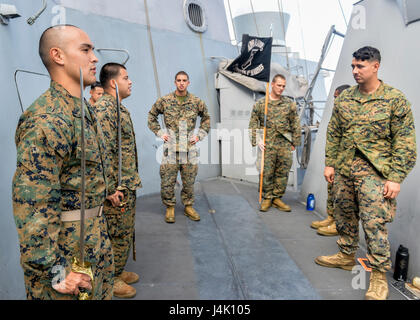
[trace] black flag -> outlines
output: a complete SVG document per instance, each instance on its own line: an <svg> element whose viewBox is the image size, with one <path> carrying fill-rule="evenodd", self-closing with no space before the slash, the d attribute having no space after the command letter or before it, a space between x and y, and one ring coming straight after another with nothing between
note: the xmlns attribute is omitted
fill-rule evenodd
<svg viewBox="0 0 420 320"><path fill-rule="evenodd" d="M265 82L269 82L272 45L273 37L266 38L252 37L247 34L244 34L242 40L242 47L240 56L235 59L227 68L228 71L235 72Z"/></svg>

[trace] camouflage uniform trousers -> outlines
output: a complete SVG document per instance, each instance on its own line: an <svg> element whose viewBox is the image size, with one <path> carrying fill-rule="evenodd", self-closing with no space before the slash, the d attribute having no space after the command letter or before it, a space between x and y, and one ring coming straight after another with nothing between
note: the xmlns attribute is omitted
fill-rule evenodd
<svg viewBox="0 0 420 320"><path fill-rule="evenodd" d="M112 248L114 257L115 273L115 277L120 276L124 270L133 244L133 240L135 229L136 196L136 191L126 190L124 193L124 201L127 204L123 207L113 207L108 199L104 206L104 212L106 216L108 228L108 233L111 240Z"/></svg>
<svg viewBox="0 0 420 320"><path fill-rule="evenodd" d="M334 200L333 185L332 183L328 183L327 188L327 212L328 216L333 217L334 209Z"/></svg>
<svg viewBox="0 0 420 320"><path fill-rule="evenodd" d="M85 225L85 234L93 235L85 241L85 260L91 263L94 278L92 294L92 300L111 300L113 293L113 287L114 269L113 258L110 240L108 236L104 214L100 217L87 219ZM32 276L24 268L24 280L28 299L59 300L77 300L77 296L74 295L62 294L52 288L52 283L50 279L38 279ZM70 271L70 266L73 255L79 256L79 246L80 222L63 222L63 226L61 229L58 240L58 246L61 252L65 254L65 258L69 265L65 266L64 278ZM56 276L59 276L58 269Z"/></svg>
<svg viewBox="0 0 420 320"><path fill-rule="evenodd" d="M197 150L191 148L189 152L178 152L170 151L168 155L168 150L165 150L163 159L160 167L161 187L161 196L163 204L167 206L175 206L176 202L175 190L175 186L177 179L178 171L180 171L181 178L183 187L181 193L182 202L185 206L194 204L194 185L196 176L198 171Z"/></svg>
<svg viewBox="0 0 420 320"><path fill-rule="evenodd" d="M383 272L390 270L392 265L391 260L390 245L388 239L388 232L386 227L386 223L392 222L396 211L396 199L384 199L383 192L386 179L379 175L372 165L366 160L360 157L356 156L352 163L350 176L346 177L336 172L333 188L333 193L335 194L334 207L334 216L339 236L337 243L341 252L348 254L352 254L356 252L358 248L359 236L359 220L361 220L362 226L365 233L365 238L367 245L367 257L373 269Z"/></svg>
<svg viewBox="0 0 420 320"><path fill-rule="evenodd" d="M286 191L289 173L293 161L291 149L291 144L287 141L285 141L279 145L273 146L266 143L266 149L264 155L264 166L262 194L263 199L283 198L282 197ZM261 162L262 152L258 151L256 166L258 171L261 172Z"/></svg>

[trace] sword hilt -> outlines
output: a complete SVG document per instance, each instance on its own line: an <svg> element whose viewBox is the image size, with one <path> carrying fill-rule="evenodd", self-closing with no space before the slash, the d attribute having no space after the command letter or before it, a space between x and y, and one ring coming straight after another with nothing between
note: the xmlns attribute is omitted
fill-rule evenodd
<svg viewBox="0 0 420 320"><path fill-rule="evenodd" d="M94 281L93 273L90 262L85 261L82 263L76 258L78 257L73 257L72 262L71 270L73 272L85 274L89 276L91 280L92 290L88 290L84 288L79 288L79 291L78 300L91 300L93 295Z"/></svg>
<svg viewBox="0 0 420 320"><path fill-rule="evenodd" d="M127 200L121 202L120 203L119 207L122 208L124 208L127 204ZM119 186L118 185L117 190L123 193L125 198L126 195L124 194L124 190L125 190L123 187ZM124 212L125 210L124 211L122 210L120 211Z"/></svg>
<svg viewBox="0 0 420 320"><path fill-rule="evenodd" d="M125 212L125 208L123 208L127 205L127 201L123 201L125 202L120 202L119 208L120 207L121 208L121 212Z"/></svg>

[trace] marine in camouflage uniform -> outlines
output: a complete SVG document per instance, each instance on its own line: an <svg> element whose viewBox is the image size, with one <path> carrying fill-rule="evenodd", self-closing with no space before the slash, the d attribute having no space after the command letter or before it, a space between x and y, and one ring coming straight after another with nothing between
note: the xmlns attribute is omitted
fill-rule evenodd
<svg viewBox="0 0 420 320"><path fill-rule="evenodd" d="M355 254L358 247L359 233L359 219L365 232L365 238L367 245L367 257L372 268L369 287L364 298L368 300L384 300L388 298L389 292L386 272L391 269L390 247L386 224L393 221L396 211L396 198L400 191L400 185L414 166L417 158L415 127L410 105L403 93L378 79L381 56L378 49L371 47L363 47L353 53L352 69L354 77L358 85L344 91L335 102L327 132L324 176L328 182L333 182L334 204L334 215L339 235L339 253L329 256L320 256L315 259L316 264L328 267L336 267L351 271L355 263Z"/></svg>
<svg viewBox="0 0 420 320"><path fill-rule="evenodd" d="M17 166L13 181L13 210L20 243L21 263L24 273L26 291L28 299L78 299L75 295L62 294L52 288L52 281L58 275L59 267L64 268L66 273L70 274L72 257L79 255L80 220L63 222L68 211L80 209L81 173L81 99L73 96L57 82L52 81L50 88L31 105L20 118L16 132ZM93 286L93 299L111 299L112 293L114 269L112 252L104 214L85 220L85 260L91 263L94 277ZM105 160L103 154L105 148L100 127L90 106L86 104L85 116L86 162L86 209L96 208L102 205L106 196Z"/></svg>
<svg viewBox="0 0 420 320"><path fill-rule="evenodd" d="M120 105L121 135L121 152L122 156L121 177L121 186L118 186L118 131L117 108L116 98L106 92L95 105L94 108L104 133L107 149L107 155L111 164L111 169L108 176L109 182L108 194L112 194L116 191L118 187L122 188L124 195L124 201L126 204L122 207L113 207L108 199L105 203L104 210L108 224L108 231L111 239L114 256L115 266L115 277L119 277L122 273L126 264L133 241L133 237L135 230L136 190L142 187L141 181L138 171L138 160L136 143L134 129L129 112L125 106Z"/></svg>
<svg viewBox="0 0 420 320"><path fill-rule="evenodd" d="M336 228L336 226L333 215L334 207L334 195L332 189L334 183L328 183L327 188L327 209L326 207L327 214L327 218L323 220L318 221L314 221L311 223L311 227L317 230L317 234L328 236L334 236L338 235ZM350 88L350 85L341 85L335 89L334 96L334 100L346 89Z"/></svg>
<svg viewBox="0 0 420 320"><path fill-rule="evenodd" d="M175 187L178 171L180 171L183 187L181 193L181 198L183 203L186 208L192 207L194 203L194 184L198 169L198 150L196 145L191 143L190 140L194 133L196 125L197 117L201 117L201 121L198 134L198 140L202 140L208 133L210 129L210 118L207 107L203 101L191 93L186 92L186 96L182 97L177 96L177 90L157 100L149 112L148 119L148 127L159 137L165 134L169 134L170 140L165 142L162 162L160 167L161 185L161 195L162 201L168 208L172 208L176 205ZM163 115L166 129L162 129L158 121L159 114ZM199 220L199 216L195 213L192 220ZM174 219L166 219L167 222L174 222ZM186 216L191 216L186 212ZM179 77L177 73L176 79Z"/></svg>
<svg viewBox="0 0 420 320"><path fill-rule="evenodd" d="M368 251L368 260L372 267L382 272L386 272L391 269L390 248L386 224L393 221L396 208L396 200L383 198L383 189L386 181L401 183L416 163L416 144L414 122L409 102L399 90L381 82L379 88L370 95L361 95L357 85L345 91L336 99L327 134L326 157L326 166L335 168L336 172L333 188L335 196L335 204L334 215L340 237L337 242L341 252L348 254L354 254L358 247L358 227L360 218L365 232Z"/></svg>
<svg viewBox="0 0 420 320"><path fill-rule="evenodd" d="M290 207L279 201L284 195L287 185L289 173L292 163L292 148L301 145L301 128L297 110L296 103L288 97L281 95L278 100L272 100L270 95L267 110L266 135L266 140L264 158L264 168L263 177L262 196L264 200L262 206L261 211L265 211L269 208L264 205L271 206L272 200L276 207L284 211L290 211ZM265 105L265 98L262 98L254 104L249 123L249 130L251 143L254 147L263 140L263 136ZM256 164L259 171L261 170L261 159L262 153L259 149ZM282 81L286 83L282 77L273 78L272 86L277 82Z"/></svg>

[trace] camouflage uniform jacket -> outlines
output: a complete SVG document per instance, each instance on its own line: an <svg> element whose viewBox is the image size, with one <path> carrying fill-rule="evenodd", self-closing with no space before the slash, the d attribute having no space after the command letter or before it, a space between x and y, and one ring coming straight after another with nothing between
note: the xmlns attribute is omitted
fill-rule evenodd
<svg viewBox="0 0 420 320"><path fill-rule="evenodd" d="M81 171L81 126L80 99L72 96L59 84L52 80L50 88L33 103L21 116L17 128L15 138L17 149L17 166L13 180L12 193L14 216L20 243L21 263L26 273L44 281L53 277L52 268L57 264L69 269L71 263L63 257L69 254L57 245L58 238L64 231L61 219L62 211L80 209ZM92 110L87 105L85 121L86 163L86 209L97 207L103 204L106 196L106 178L104 172L104 161L102 153L104 147L102 135L93 114ZM90 237L88 232L85 237Z"/></svg>
<svg viewBox="0 0 420 320"><path fill-rule="evenodd" d="M301 143L301 129L299 117L298 117L296 104L290 98L283 96L278 100L269 100L267 110L266 135L266 144L269 145L274 146L279 144L280 139L285 138L290 141L293 146L299 146ZM249 133L252 146L257 146L257 130L264 128L265 97L256 102L253 108L249 124Z"/></svg>
<svg viewBox="0 0 420 320"><path fill-rule="evenodd" d="M93 108L94 108L96 115L101 126L106 144L106 152L111 169L106 173L109 181L108 188L108 194L113 194L116 190L118 186L118 122L116 98L109 94L105 93ZM120 104L121 134L121 153L122 157L121 176L121 187L134 191L142 186L138 171L138 160L135 133L129 111L124 106Z"/></svg>
<svg viewBox="0 0 420 320"><path fill-rule="evenodd" d="M176 140L176 151L188 151L190 146L189 139L195 128L197 117L201 116L201 122L197 136L201 141L207 135L210 129L210 117L206 105L202 100L190 93L187 93L187 97L185 101L181 103L177 100L175 92L173 92L157 100L149 112L148 119L148 126L159 138L165 133L172 134ZM157 119L159 114L163 114L166 131L162 130Z"/></svg>
<svg viewBox="0 0 420 320"><path fill-rule="evenodd" d="M380 86L372 95L363 95L358 91L358 86L354 86L342 92L335 102L328 128L327 135L325 165L334 168L344 176L348 176L356 149L360 151L369 161L387 180L399 183L403 181L415 164L417 155L416 148L416 137L413 117L409 102L400 91L381 82Z"/></svg>

